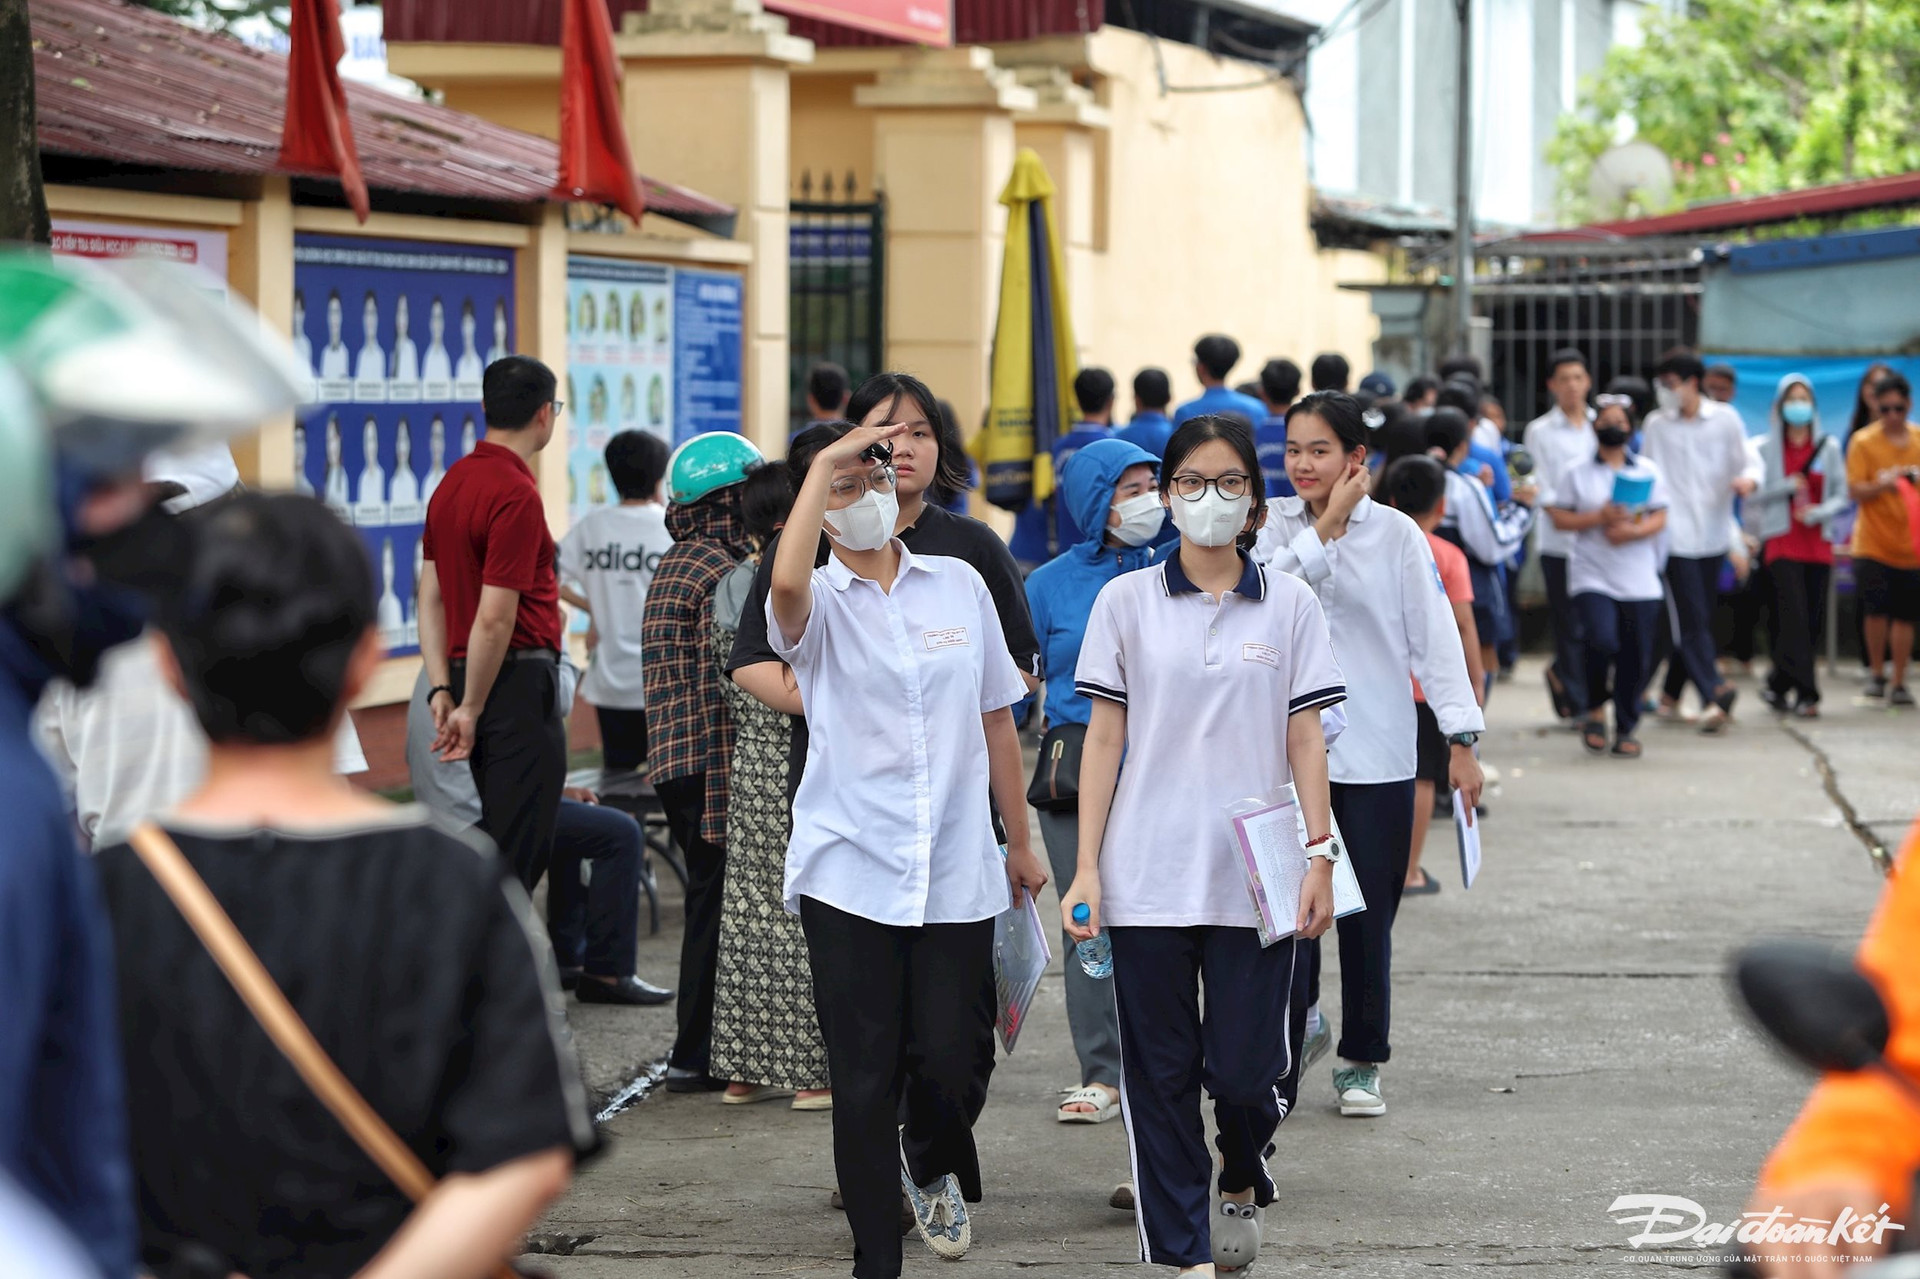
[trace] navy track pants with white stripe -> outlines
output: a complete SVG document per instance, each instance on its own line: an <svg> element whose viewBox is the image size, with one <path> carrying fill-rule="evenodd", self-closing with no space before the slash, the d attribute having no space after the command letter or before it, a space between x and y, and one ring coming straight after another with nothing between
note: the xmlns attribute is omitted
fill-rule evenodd
<svg viewBox="0 0 1920 1279"><path fill-rule="evenodd" d="M1223 1192L1254 1190L1257 1204L1268 1205L1276 1190L1264 1164L1278 1125L1293 1105L1298 1073L1292 1069L1303 1038L1308 943L1284 940L1263 951L1253 928L1116 926L1106 930L1111 940L1122 1052L1122 1102L1128 1133L1143 1261L1186 1267L1211 1262L1210 1221L1213 1162L1206 1148L1200 1088L1214 1097ZM1201 1017L1201 984L1206 990L1206 1016Z"/></svg>

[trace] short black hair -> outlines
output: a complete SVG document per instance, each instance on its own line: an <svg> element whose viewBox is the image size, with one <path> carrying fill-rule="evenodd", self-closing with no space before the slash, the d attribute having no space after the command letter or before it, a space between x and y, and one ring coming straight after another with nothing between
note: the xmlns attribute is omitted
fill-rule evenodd
<svg viewBox="0 0 1920 1279"><path fill-rule="evenodd" d="M1655 367L1654 374L1656 378L1673 375L1683 382L1690 380L1698 382L1705 377L1705 366L1696 353L1688 347L1674 347L1665 352Z"/></svg>
<svg viewBox="0 0 1920 1279"><path fill-rule="evenodd" d="M1298 398L1303 371L1292 360L1277 357L1266 362L1260 371L1259 380L1263 396L1269 403L1285 405Z"/></svg>
<svg viewBox="0 0 1920 1279"><path fill-rule="evenodd" d="M757 463L748 467L745 478L739 487L739 511L746 532L763 547L788 517L795 495L795 488L790 476L789 467L778 463Z"/></svg>
<svg viewBox="0 0 1920 1279"><path fill-rule="evenodd" d="M1319 390L1297 402L1290 411L1288 419L1290 424L1299 416L1313 416L1324 422L1340 442L1346 452L1350 453L1369 443L1363 408L1357 397L1340 390Z"/></svg>
<svg viewBox="0 0 1920 1279"><path fill-rule="evenodd" d="M1479 417L1481 406L1481 394L1477 386L1463 380L1449 380L1441 387L1435 408L1454 408L1470 420Z"/></svg>
<svg viewBox="0 0 1920 1279"><path fill-rule="evenodd" d="M1912 395L1910 383L1904 375L1896 371L1890 370L1877 377L1872 385L1872 392L1876 397L1889 394L1898 394L1905 395L1911 403Z"/></svg>
<svg viewBox="0 0 1920 1279"><path fill-rule="evenodd" d="M1455 379L1463 375L1471 379L1477 387L1485 384L1485 376L1484 367L1478 357L1470 354L1456 354L1443 359L1438 366L1438 374L1443 382Z"/></svg>
<svg viewBox="0 0 1920 1279"><path fill-rule="evenodd" d="M1191 453L1209 440L1222 440L1235 449L1250 480L1248 492L1252 499L1249 515L1256 517L1267 508L1265 486L1252 427L1237 414L1201 414L1188 419L1174 431L1167 444L1159 473L1159 491L1164 499L1170 493L1173 478ZM1241 550L1252 550L1260 522L1255 518L1253 532L1242 532L1235 541Z"/></svg>
<svg viewBox="0 0 1920 1279"><path fill-rule="evenodd" d="M1172 403L1172 393L1170 379L1166 371L1157 367L1146 367L1137 372L1132 383L1133 393L1137 408L1153 411L1165 410Z"/></svg>
<svg viewBox="0 0 1920 1279"><path fill-rule="evenodd" d="M644 500L654 496L666 472L671 450L660 436L645 430L626 430L613 435L603 452L607 470L622 500Z"/></svg>
<svg viewBox="0 0 1920 1279"><path fill-rule="evenodd" d="M1107 369L1096 367L1085 367L1074 378L1073 389L1076 401L1083 414L1091 415L1103 412L1112 406L1115 396L1116 383L1112 375Z"/></svg>
<svg viewBox="0 0 1920 1279"><path fill-rule="evenodd" d="M1351 378L1350 364L1345 357L1337 353L1327 352L1316 356L1312 362L1310 374L1312 387L1316 391L1347 391Z"/></svg>
<svg viewBox="0 0 1920 1279"><path fill-rule="evenodd" d="M1738 382L1738 375L1736 369L1728 363L1718 362L1705 367L1703 376L1715 376L1724 377L1730 382L1737 386Z"/></svg>
<svg viewBox="0 0 1920 1279"><path fill-rule="evenodd" d="M845 409L845 419L857 425L883 403L896 407L902 398L911 400L934 429L939 455L928 493L935 503L948 503L971 487L971 475L957 420L941 411L938 399L923 381L907 372L889 371L871 376L855 390Z"/></svg>
<svg viewBox="0 0 1920 1279"><path fill-rule="evenodd" d="M1382 423L1372 431L1373 441L1370 447L1382 456L1384 464L1388 465L1405 456L1424 455L1426 450L1425 417L1417 414L1400 401L1381 401L1375 405L1373 411L1382 415Z"/></svg>
<svg viewBox="0 0 1920 1279"><path fill-rule="evenodd" d="M1258 399L1262 392L1262 384L1257 380L1248 380L1237 384L1232 388L1236 393Z"/></svg>
<svg viewBox="0 0 1920 1279"><path fill-rule="evenodd" d="M1631 374L1621 374L1610 378L1603 390L1606 394L1626 395L1633 400L1636 417L1643 417L1654 401L1654 396L1650 385L1646 379Z"/></svg>
<svg viewBox="0 0 1920 1279"><path fill-rule="evenodd" d="M1440 379L1428 374L1419 374L1409 381L1403 392L1403 399L1409 404L1423 399L1429 394L1437 393L1441 386Z"/></svg>
<svg viewBox="0 0 1920 1279"><path fill-rule="evenodd" d="M819 362L810 367L807 376L807 393L816 404L833 413L840 412L851 392L851 385L848 373L840 364L829 362Z"/></svg>
<svg viewBox="0 0 1920 1279"><path fill-rule="evenodd" d="M1221 334L1209 334L1198 340L1194 348L1195 359L1213 378L1224 381L1241 357L1241 348L1232 338Z"/></svg>
<svg viewBox="0 0 1920 1279"><path fill-rule="evenodd" d="M1417 518L1428 514L1444 499L1446 488L1446 470L1437 460L1423 453L1403 456L1389 463L1382 475L1382 489L1389 505L1411 517Z"/></svg>
<svg viewBox="0 0 1920 1279"><path fill-rule="evenodd" d="M1578 364L1584 371L1588 366L1584 354L1576 348L1566 347L1557 349L1551 353L1548 364L1547 377L1549 381L1556 376L1562 366L1568 364Z"/></svg>
<svg viewBox="0 0 1920 1279"><path fill-rule="evenodd" d="M1437 408L1426 420L1426 441L1428 449L1439 448L1450 458L1471 437L1472 425L1468 415L1451 406Z"/></svg>
<svg viewBox="0 0 1920 1279"><path fill-rule="evenodd" d="M196 515L194 548L182 588L161 607L160 623L180 667L190 703L206 736L215 743L287 744L311 741L330 730L343 703L349 659L376 619L373 571L362 539L314 497L246 491Z"/></svg>
<svg viewBox="0 0 1920 1279"><path fill-rule="evenodd" d="M552 370L537 358L521 355L509 355L495 361L484 370L482 389L483 410L488 429L516 430L526 428L542 408L554 401L558 382Z"/></svg>

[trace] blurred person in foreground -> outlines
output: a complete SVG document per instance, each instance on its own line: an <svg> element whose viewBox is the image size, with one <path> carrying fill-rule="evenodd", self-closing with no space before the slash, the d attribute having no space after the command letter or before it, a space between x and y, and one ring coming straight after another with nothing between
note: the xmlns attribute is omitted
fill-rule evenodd
<svg viewBox="0 0 1920 1279"><path fill-rule="evenodd" d="M423 807L394 805L359 791L333 773L333 733L380 663L372 571L357 535L310 497L245 495L209 514L182 589L161 616L163 673L194 710L210 744L206 782L160 820L167 834L251 945L327 1054L440 1182L417 1207L329 1115L237 995L157 878L125 844L102 852L98 865L118 953L119 1031L134 1062L127 1090L143 1262L164 1277L185 1251L210 1252L224 1270L258 1279L282 1275L474 1277L495 1274L596 1142L545 944L513 869L485 840L440 826Z"/></svg>

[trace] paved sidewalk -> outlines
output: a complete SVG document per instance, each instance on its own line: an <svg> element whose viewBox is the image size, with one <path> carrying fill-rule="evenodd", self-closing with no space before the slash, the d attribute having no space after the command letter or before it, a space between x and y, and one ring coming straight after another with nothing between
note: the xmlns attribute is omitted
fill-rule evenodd
<svg viewBox="0 0 1920 1279"><path fill-rule="evenodd" d="M1437 826L1427 862L1446 886L1438 896L1407 901L1396 929L1395 1059L1383 1072L1389 1115L1361 1121L1338 1117L1325 1061L1313 1070L1272 1162L1281 1187L1260 1269L1391 1277L1540 1265L1548 1273L1630 1274L1629 1235L1606 1211L1618 1193L1668 1193L1696 1200L1719 1222L1738 1215L1758 1163L1804 1095L1808 1080L1765 1048L1728 1003L1727 954L1752 937L1800 933L1850 945L1862 928L1881 884L1858 830L1892 844L1920 803L1920 717L1856 704L1854 682L1834 679L1826 719L1788 731L1764 711L1748 684L1737 725L1723 740L1648 722L1642 762L1585 758L1576 736L1549 725L1536 666L1495 693L1484 756L1505 775L1485 828L1486 864L1478 887L1462 892L1449 828ZM849 1274L851 1247L842 1216L826 1207L833 1181L829 1116L656 1093L610 1119L611 1151L582 1174L543 1228L575 1244L574 1254L537 1260L560 1279ZM1061 1279L1107 1274L1138 1257L1132 1218L1104 1206L1127 1164L1122 1125L1062 1127L1051 1118L1061 1092L1077 1082L1057 970L1015 1055L1002 1059L978 1133L989 1196L976 1214L974 1253L953 1272L909 1239L907 1273L1006 1277L1038 1267ZM672 1011L575 1007L575 1025L594 1088L609 1094L666 1051ZM642 943L641 975L670 982L679 941L670 926ZM1338 1009L1336 952L1328 948L1327 1006Z"/></svg>

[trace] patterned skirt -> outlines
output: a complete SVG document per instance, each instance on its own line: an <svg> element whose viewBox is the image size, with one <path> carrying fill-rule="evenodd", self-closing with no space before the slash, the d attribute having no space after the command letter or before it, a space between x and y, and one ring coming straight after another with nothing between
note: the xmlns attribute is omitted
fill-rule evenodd
<svg viewBox="0 0 1920 1279"><path fill-rule="evenodd" d="M785 858L791 829L788 777L791 730L789 717L762 704L728 681L722 681L736 724L710 1070L714 1077L798 1090L830 1087L826 1052L815 1009L809 956L800 921L783 908Z"/></svg>

